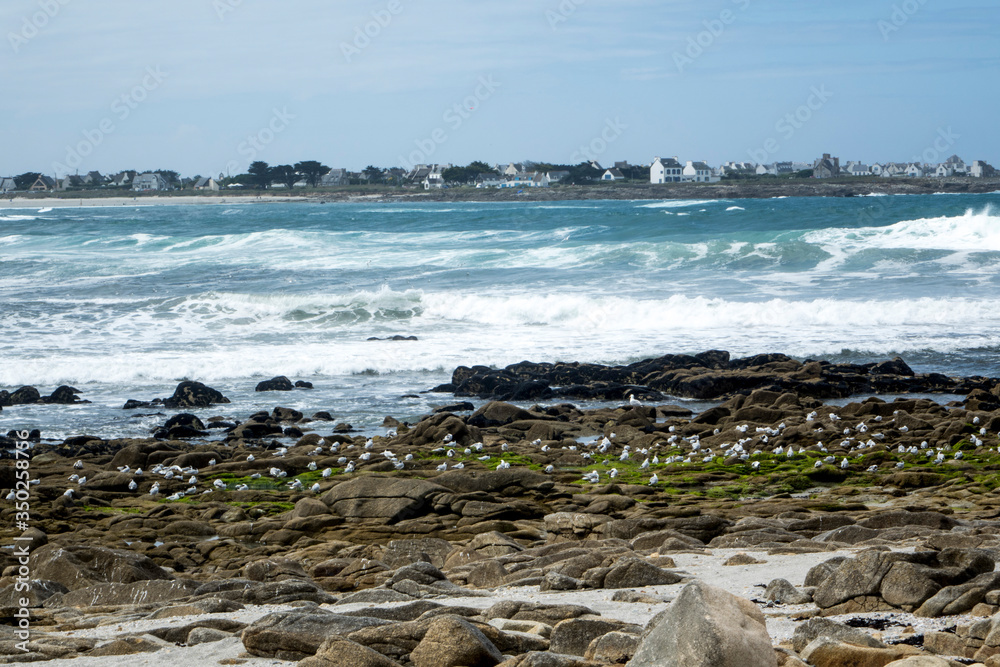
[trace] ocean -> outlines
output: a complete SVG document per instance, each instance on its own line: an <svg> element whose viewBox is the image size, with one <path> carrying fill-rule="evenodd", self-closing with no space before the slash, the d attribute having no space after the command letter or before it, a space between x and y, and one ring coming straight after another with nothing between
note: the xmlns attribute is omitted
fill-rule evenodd
<svg viewBox="0 0 1000 667"><path fill-rule="evenodd" d="M861 363L901 355L916 371L1000 377L1000 193L993 194L727 200L470 203L247 204L0 209L0 390L34 384L45 395L63 383L75 386L91 404L15 406L0 411L0 430L38 428L47 439L84 433L102 437L142 437L164 417L121 410L126 400L169 396L181 379L199 380L223 392L234 402L197 413L241 418L280 405L310 413L324 409L363 432L380 433L384 416L412 420L452 397L420 392L447 381L456 365L504 365L524 360L625 363L658 355L724 349L737 356L766 352ZM254 393L255 383L278 375L314 383L312 391ZM368 341L396 335L418 337L416 341Z"/></svg>

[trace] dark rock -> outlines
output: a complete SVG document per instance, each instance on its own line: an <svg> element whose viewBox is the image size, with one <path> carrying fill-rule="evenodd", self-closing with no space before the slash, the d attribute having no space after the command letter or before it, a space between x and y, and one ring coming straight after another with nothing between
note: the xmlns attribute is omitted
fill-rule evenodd
<svg viewBox="0 0 1000 667"><path fill-rule="evenodd" d="M202 408L217 404L229 404L230 400L214 389L199 382L189 381L183 381L177 386L173 395L161 402L163 406L170 409L187 408Z"/></svg>
<svg viewBox="0 0 1000 667"><path fill-rule="evenodd" d="M292 391L294 388L294 384L286 376L279 376L268 380L262 381L256 385L255 390L257 392L274 391Z"/></svg>
<svg viewBox="0 0 1000 667"><path fill-rule="evenodd" d="M246 650L253 655L284 660L299 660L314 655L327 638L331 636L345 636L360 629L390 624L390 621L365 617L349 616L315 612L274 612L263 617L251 624L243 631L242 638Z"/></svg>

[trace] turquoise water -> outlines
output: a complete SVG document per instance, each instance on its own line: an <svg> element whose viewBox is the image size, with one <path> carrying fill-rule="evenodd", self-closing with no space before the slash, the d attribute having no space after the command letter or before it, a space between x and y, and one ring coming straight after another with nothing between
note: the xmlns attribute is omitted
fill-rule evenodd
<svg viewBox="0 0 1000 667"><path fill-rule="evenodd" d="M568 360L620 363L656 355L719 348L737 355L776 351L804 357L869 361L900 354L919 370L1000 376L1000 194L765 200L419 204L293 204L0 210L0 389L32 384L47 393L60 384L76 385L94 405L11 407L0 413L0 429L36 425L52 435L80 431L105 435L142 434L156 418L136 418L119 410L125 399L170 395L176 382L187 377L209 383L234 399L233 405L210 413L242 415L278 404L331 412L363 428L375 428L385 415L416 416L444 396L403 397L445 382L456 365ZM278 374L315 383L314 392L254 395L255 382ZM366 341L397 334L418 336L417 342Z"/></svg>

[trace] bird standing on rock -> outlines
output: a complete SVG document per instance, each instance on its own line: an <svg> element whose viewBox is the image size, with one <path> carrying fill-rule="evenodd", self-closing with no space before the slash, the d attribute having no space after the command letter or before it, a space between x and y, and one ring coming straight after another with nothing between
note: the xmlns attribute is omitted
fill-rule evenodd
<svg viewBox="0 0 1000 667"><path fill-rule="evenodd" d="M637 399L634 394L630 394L630 405L634 407L641 407L643 406L642 402Z"/></svg>

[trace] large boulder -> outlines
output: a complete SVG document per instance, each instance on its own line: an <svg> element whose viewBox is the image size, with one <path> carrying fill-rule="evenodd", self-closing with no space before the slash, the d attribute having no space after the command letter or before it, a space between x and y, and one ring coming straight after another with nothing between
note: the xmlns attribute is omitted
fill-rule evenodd
<svg viewBox="0 0 1000 667"><path fill-rule="evenodd" d="M214 404L227 404L231 401L220 392L199 382L191 381L183 381L177 386L173 395L163 401L163 406L171 409L208 407Z"/></svg>
<svg viewBox="0 0 1000 667"><path fill-rule="evenodd" d="M426 512L429 506L429 499L435 495L449 492L445 488L427 481L414 479L402 479L368 476L364 476L339 484L326 493L321 498L335 515L348 518L384 519L391 522L395 522L414 517Z"/></svg>
<svg viewBox="0 0 1000 667"><path fill-rule="evenodd" d="M430 624L423 638L410 655L414 667L492 667L503 661L503 656L498 648L477 628L461 617L446 615L434 619Z"/></svg>
<svg viewBox="0 0 1000 667"><path fill-rule="evenodd" d="M752 602L696 580L685 587L671 605L651 622L632 660L628 663L629 667L777 667L777 659L767 632L765 616Z"/></svg>
<svg viewBox="0 0 1000 667"><path fill-rule="evenodd" d="M338 636L333 636L326 639L316 652L315 656L307 658L299 662L299 667L343 667L348 665L352 667L400 667L398 663L369 648Z"/></svg>
<svg viewBox="0 0 1000 667"><path fill-rule="evenodd" d="M173 576L148 558L129 551L115 550L95 546L77 545L63 547L52 543L35 550L30 557L30 567L34 578L59 582L71 591L103 583L115 583L124 584L149 580L171 580Z"/></svg>
<svg viewBox="0 0 1000 667"><path fill-rule="evenodd" d="M327 638L333 636L345 636L352 632L375 626L388 625L392 621L363 617L338 615L326 612L308 611L274 612L259 619L243 630L242 639L246 650L253 655L284 660L299 660L316 654Z"/></svg>

